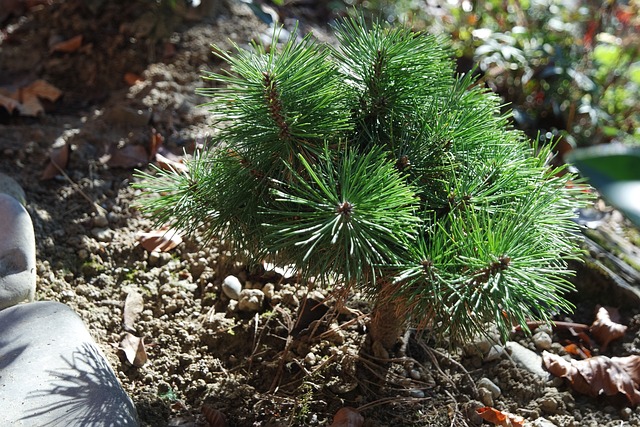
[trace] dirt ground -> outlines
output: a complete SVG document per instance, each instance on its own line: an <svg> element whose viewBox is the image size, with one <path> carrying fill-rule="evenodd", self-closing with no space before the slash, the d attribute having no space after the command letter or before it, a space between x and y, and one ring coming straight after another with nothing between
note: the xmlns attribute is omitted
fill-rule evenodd
<svg viewBox="0 0 640 427"><path fill-rule="evenodd" d="M168 252L150 253L139 244L139 234L155 229L151 220L142 216L134 206L141 193L131 187L136 166L146 171L155 151L177 160L215 136L202 98L195 95L195 88L205 85L200 76L202 70L216 69L221 64L211 53L211 43L229 49L229 39L244 46L252 39L270 39L269 15L279 12L288 29L300 17L302 32L313 31L319 38L329 41L331 9L302 1L281 10L262 8L262 15L241 1L204 1L197 10L175 2L174 8L148 1L70 1L1 3L19 5L0 14L0 88L13 92L40 78L63 92L59 100L42 100L44 112L34 118L0 107L0 171L14 177L25 189L37 236L38 278L37 299L62 301L77 311L104 352L136 406L143 426L220 426L221 413L229 426L327 426L340 407L358 408L366 426L473 426L483 424L475 410L485 405L475 386L484 377L499 387L501 393L491 399L492 407L518 415L537 426L640 426L640 411L619 399L579 395L560 379L544 381L517 366L506 356L487 362L473 352L436 347L426 334L411 335L405 356L380 363L362 352L369 305L356 294L350 296L346 309L338 310L330 297L324 303L330 315L325 319L300 319L298 314L309 292L317 300L330 294L283 272L247 266L219 241L205 246L195 235ZM221 282L233 273L247 289L264 290L265 298L257 311L243 312L221 291ZM640 353L640 319L635 308L622 308L623 323L629 326L625 335L602 354L621 356ZM623 301L586 299L575 294L576 314L563 314L559 319L591 324L597 302L620 306ZM134 366L119 347L126 333L143 338L148 360L141 366ZM143 309L134 323L123 321L126 298L133 294L143 295ZM47 172L51 154L68 151L68 160L62 171ZM584 273L575 280L578 287L603 285ZM58 43L83 35L80 46L68 52ZM539 353L531 338L515 334L513 339ZM561 336L554 332L552 351L562 354Z"/></svg>

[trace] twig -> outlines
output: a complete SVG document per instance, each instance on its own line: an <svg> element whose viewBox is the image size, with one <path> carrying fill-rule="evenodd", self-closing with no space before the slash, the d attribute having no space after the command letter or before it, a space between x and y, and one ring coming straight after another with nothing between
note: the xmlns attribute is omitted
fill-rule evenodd
<svg viewBox="0 0 640 427"><path fill-rule="evenodd" d="M90 198L87 194L83 192L82 188L70 178L66 172L53 160L51 163L76 190L79 194L89 202L97 213L103 215L104 215L108 212L103 208Z"/></svg>

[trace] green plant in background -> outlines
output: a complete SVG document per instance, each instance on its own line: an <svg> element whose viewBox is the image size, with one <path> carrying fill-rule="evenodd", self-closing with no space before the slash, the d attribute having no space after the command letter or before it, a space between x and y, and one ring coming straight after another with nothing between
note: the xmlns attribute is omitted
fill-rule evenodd
<svg viewBox="0 0 640 427"><path fill-rule="evenodd" d="M138 174L147 197L141 202L142 209L157 220L192 232L200 228L235 245L236 252L257 260L268 258L281 265L295 265L304 277L313 277L326 286L362 289L374 303L369 335L378 355L390 351L409 323L428 327L436 336L458 342L482 331L490 321L506 336L515 322L524 326L527 319L549 320L553 310L569 310L571 306L561 295L571 288L564 259L575 257L573 209L581 205L584 192L564 185L573 177L549 166L550 148L532 147L522 133L508 128L509 116L500 113L500 99L475 85L470 75L455 77L451 52L444 39L405 28L375 23L368 26L361 17L345 19L335 25L339 48L321 44L309 36L299 39L296 30L282 48L276 48L277 30L269 49L259 45L216 54L229 66L226 71L204 75L214 86L202 90L220 127L218 140L187 163L188 173L161 171Z"/></svg>
<svg viewBox="0 0 640 427"><path fill-rule="evenodd" d="M575 145L591 145L616 139L640 142L640 104L636 101L640 88L640 39L636 36L640 27L640 3L636 0L589 3L566 0L531 0L515 1L489 0L481 2L459 0L452 2L368 2L374 7L386 10L388 15L405 15L416 25L452 35L457 56L471 64L478 61L485 82L516 109L515 122L534 138L539 132L542 140L562 135Z"/></svg>

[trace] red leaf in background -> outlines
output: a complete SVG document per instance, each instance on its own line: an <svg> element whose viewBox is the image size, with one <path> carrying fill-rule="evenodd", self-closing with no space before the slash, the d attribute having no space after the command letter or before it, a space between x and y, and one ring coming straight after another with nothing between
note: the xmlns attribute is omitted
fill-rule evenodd
<svg viewBox="0 0 640 427"><path fill-rule="evenodd" d="M364 418L356 409L349 407L344 407L339 409L334 416L333 421L330 427L361 427L364 423Z"/></svg>
<svg viewBox="0 0 640 427"><path fill-rule="evenodd" d="M172 228L166 227L162 227L162 228L145 233L140 233L138 240L143 248L150 252L156 251L161 252L165 252L174 248L182 242L182 239L178 231Z"/></svg>
<svg viewBox="0 0 640 427"><path fill-rule="evenodd" d="M227 427L228 425L225 415L220 411L206 404L202 406L202 412L210 427Z"/></svg>
<svg viewBox="0 0 640 427"><path fill-rule="evenodd" d="M524 427L524 418L520 416L501 411L491 407L483 407L477 409L476 412L479 416L485 420L490 422L498 426L505 427Z"/></svg>
<svg viewBox="0 0 640 427"><path fill-rule="evenodd" d="M574 360L568 361L557 355L544 351L542 356L546 369L555 376L567 378L574 390L580 393L596 397L600 395L614 396L620 393L626 396L630 404L634 406L640 404L640 392L638 388L640 381L640 356L614 357L598 356L579 361Z"/></svg>
<svg viewBox="0 0 640 427"><path fill-rule="evenodd" d="M50 48L51 52L71 53L76 51L82 46L83 36L81 35L77 35L67 40L56 43Z"/></svg>
<svg viewBox="0 0 640 427"><path fill-rule="evenodd" d="M61 170L63 170L67 167L69 156L70 149L69 149L69 144L65 143L58 147L54 147L51 151L49 160L39 180L48 180L53 178L61 174Z"/></svg>
<svg viewBox="0 0 640 427"><path fill-rule="evenodd" d="M132 86L138 82L142 80L141 76L137 74L129 72L127 72L126 74L125 72L123 79L125 83L129 86Z"/></svg>
<svg viewBox="0 0 640 427"><path fill-rule="evenodd" d="M164 137L158 132L157 132L155 128L152 128L151 131L150 143L149 156L149 160L152 160L156 155L159 149L161 148L164 141Z"/></svg>
<svg viewBox="0 0 640 427"><path fill-rule="evenodd" d="M590 331L593 336L601 345L601 350L605 351L610 342L624 336L628 327L617 322L620 318L618 310L614 308L598 307L596 318L591 327Z"/></svg>
<svg viewBox="0 0 640 427"><path fill-rule="evenodd" d="M587 27L585 33L583 37L583 43L586 49L591 49L593 45L593 40L599 25L599 23L595 20L588 22Z"/></svg>

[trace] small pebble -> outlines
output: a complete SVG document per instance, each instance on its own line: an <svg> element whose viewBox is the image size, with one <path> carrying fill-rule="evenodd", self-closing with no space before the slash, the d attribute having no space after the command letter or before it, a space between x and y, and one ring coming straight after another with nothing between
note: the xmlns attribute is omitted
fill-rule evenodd
<svg viewBox="0 0 640 427"><path fill-rule="evenodd" d="M482 403L486 406L493 406L494 403L491 391L488 390L484 388L478 388L478 391L479 397Z"/></svg>
<svg viewBox="0 0 640 427"><path fill-rule="evenodd" d="M422 390L418 389L411 389L409 392L411 397L416 398L424 398L425 396L424 392Z"/></svg>
<svg viewBox="0 0 640 427"><path fill-rule="evenodd" d="M242 291L242 286L239 280L236 276L230 275L223 280L222 286L222 290L226 296L233 300L239 300L241 291Z"/></svg>
<svg viewBox="0 0 640 427"><path fill-rule="evenodd" d="M317 357L316 356L313 352L309 352L305 357L305 363L310 366L311 366L315 365L317 361Z"/></svg>
<svg viewBox="0 0 640 427"><path fill-rule="evenodd" d="M547 332L543 331L538 331L533 335L532 339L535 345L538 350L547 350L551 349L552 341L551 336Z"/></svg>
<svg viewBox="0 0 640 427"><path fill-rule="evenodd" d="M496 399L497 398L501 395L501 390L497 385L487 378L485 377L484 377L479 380L477 384L478 388L483 388L491 392L492 398Z"/></svg>
<svg viewBox="0 0 640 427"><path fill-rule="evenodd" d="M546 413L553 414L557 412L558 407L558 403L555 398L550 397L546 396L541 399L539 404L541 409Z"/></svg>
<svg viewBox="0 0 640 427"><path fill-rule="evenodd" d="M259 311L262 307L264 299L264 294L261 290L255 289L245 289L240 292L238 302L238 310L243 311Z"/></svg>
<svg viewBox="0 0 640 427"><path fill-rule="evenodd" d="M94 227L103 228L108 226L109 225L109 221L106 215L96 215L98 216L94 217L93 222Z"/></svg>
<svg viewBox="0 0 640 427"><path fill-rule="evenodd" d="M272 299L275 291L275 285L272 283L268 283L263 286L262 291L265 295L266 298L270 300Z"/></svg>
<svg viewBox="0 0 640 427"><path fill-rule="evenodd" d="M103 242L109 242L112 240L114 232L109 228L93 228L91 231L92 235L96 238L96 240Z"/></svg>
<svg viewBox="0 0 640 427"><path fill-rule="evenodd" d="M627 407L625 407L620 410L620 415L621 419L625 420L629 420L629 419L633 412L631 408Z"/></svg>

